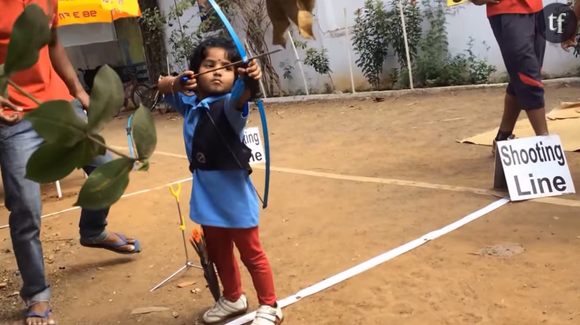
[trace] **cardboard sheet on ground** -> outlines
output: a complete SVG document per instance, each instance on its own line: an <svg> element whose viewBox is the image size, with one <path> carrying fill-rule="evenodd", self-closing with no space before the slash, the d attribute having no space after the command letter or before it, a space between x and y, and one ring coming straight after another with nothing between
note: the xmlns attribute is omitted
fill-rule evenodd
<svg viewBox="0 0 580 325"><path fill-rule="evenodd" d="M559 135L565 151L580 151L580 102L563 102L551 111L547 116L548 122L548 126L550 133ZM459 141L461 143L473 144L491 146L499 128L494 129ZM527 118L522 118L517 123L513 133L519 138L536 136Z"/></svg>

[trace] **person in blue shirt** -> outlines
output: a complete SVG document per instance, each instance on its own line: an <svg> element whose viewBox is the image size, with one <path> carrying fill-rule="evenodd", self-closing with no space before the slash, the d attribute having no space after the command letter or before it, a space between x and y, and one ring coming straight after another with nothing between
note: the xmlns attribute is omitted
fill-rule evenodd
<svg viewBox="0 0 580 325"><path fill-rule="evenodd" d="M223 294L214 306L203 315L203 321L207 324L220 323L235 316L245 314L248 309L248 301L242 290L240 273L234 251L234 244L239 250L241 259L250 273L258 296L259 306L253 325L267 325L280 324L283 320L282 312L277 302L271 268L260 242L258 229L259 219L259 206L257 193L249 176L252 171L249 164L251 151L242 140L249 112L248 101L256 95L257 84L262 74L254 59L244 68L226 67L222 69L210 71L240 60L240 55L232 42L219 36L202 40L189 60L189 70L176 77L165 77L159 80L159 90L164 95L165 101L184 117L183 132L185 146L193 178L193 185L190 203L190 218L203 228L210 260L214 262L223 287ZM187 82L180 82L186 76Z"/></svg>

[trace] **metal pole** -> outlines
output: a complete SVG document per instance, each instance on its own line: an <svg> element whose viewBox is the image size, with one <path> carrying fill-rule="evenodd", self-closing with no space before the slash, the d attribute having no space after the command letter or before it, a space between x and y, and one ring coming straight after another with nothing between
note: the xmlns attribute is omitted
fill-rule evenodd
<svg viewBox="0 0 580 325"><path fill-rule="evenodd" d="M347 11L345 7L344 10L344 14L345 26L347 49L348 57L348 61L350 73L351 81L352 93L354 94L355 93L355 89L353 72L353 68L352 66L353 64L351 56L351 47L349 33L348 29L349 29L348 25L347 16Z"/></svg>
<svg viewBox="0 0 580 325"><path fill-rule="evenodd" d="M294 40L289 30L288 31L287 33L291 42L295 57L298 62L299 66L302 76L304 84L305 90L306 95L309 95L309 91L307 82L306 80L304 71L302 63L299 57L297 49L294 43Z"/></svg>
<svg viewBox="0 0 580 325"><path fill-rule="evenodd" d="M398 4L402 26L405 46L406 51L407 65L409 77L410 85L410 90L414 89L413 83L412 70L410 55L407 36L406 29L404 14L402 4L401 0L400 2L399 0Z"/></svg>

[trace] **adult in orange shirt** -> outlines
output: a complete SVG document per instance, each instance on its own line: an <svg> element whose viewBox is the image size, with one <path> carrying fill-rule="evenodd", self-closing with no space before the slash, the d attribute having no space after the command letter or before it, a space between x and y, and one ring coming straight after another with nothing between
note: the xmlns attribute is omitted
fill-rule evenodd
<svg viewBox="0 0 580 325"><path fill-rule="evenodd" d="M54 324L50 306L50 288L45 278L42 247L39 237L41 222L40 185L25 178L26 164L32 153L40 146L43 141L34 130L29 121L21 119L21 114L10 113L6 108L18 106L25 111L34 110L36 104L11 87L8 87L8 99L0 98L0 103L5 112L0 113L0 163L5 195L5 205L10 211L9 223L14 252L23 281L23 286L20 294L27 305L26 323L30 325L39 325ZM70 100L77 115L87 119L84 109L88 108L89 96L81 85L62 45L59 41L56 32L58 21L58 0L51 0L50 10L47 0L0 0L0 64L5 63L8 44L14 22L27 5L35 3L44 9L48 16L53 34L53 42L40 51L38 63L32 67L13 76L12 80L40 101L57 100ZM140 249L138 241L132 238L127 239L123 235L105 232L109 208L96 211L82 210L79 224L81 245L96 248L102 248L125 254L139 253ZM98 157L83 169L88 175L98 166L112 159L109 155Z"/></svg>
<svg viewBox="0 0 580 325"><path fill-rule="evenodd" d="M545 114L544 89L541 77L541 73L546 45L546 39L540 34L544 29L543 5L542 0L471 0L476 5L486 5L488 18L492 29L501 51L502 55L510 80L506 90L504 111L497 136L494 141L492 151L495 155L496 142L514 138L513 131L517 120L522 109L526 112L536 135L548 135L548 128Z"/></svg>

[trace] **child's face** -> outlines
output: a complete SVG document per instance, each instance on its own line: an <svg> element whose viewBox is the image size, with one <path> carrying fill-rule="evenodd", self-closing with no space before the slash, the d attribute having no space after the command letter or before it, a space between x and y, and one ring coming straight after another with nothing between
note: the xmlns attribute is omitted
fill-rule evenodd
<svg viewBox="0 0 580 325"><path fill-rule="evenodd" d="M195 78L199 89L208 94L220 94L230 92L233 87L235 76L234 67L232 66L201 75ZM226 50L219 48L208 48L206 57L202 62L198 73L203 73L204 71L217 68L231 63L227 56Z"/></svg>

